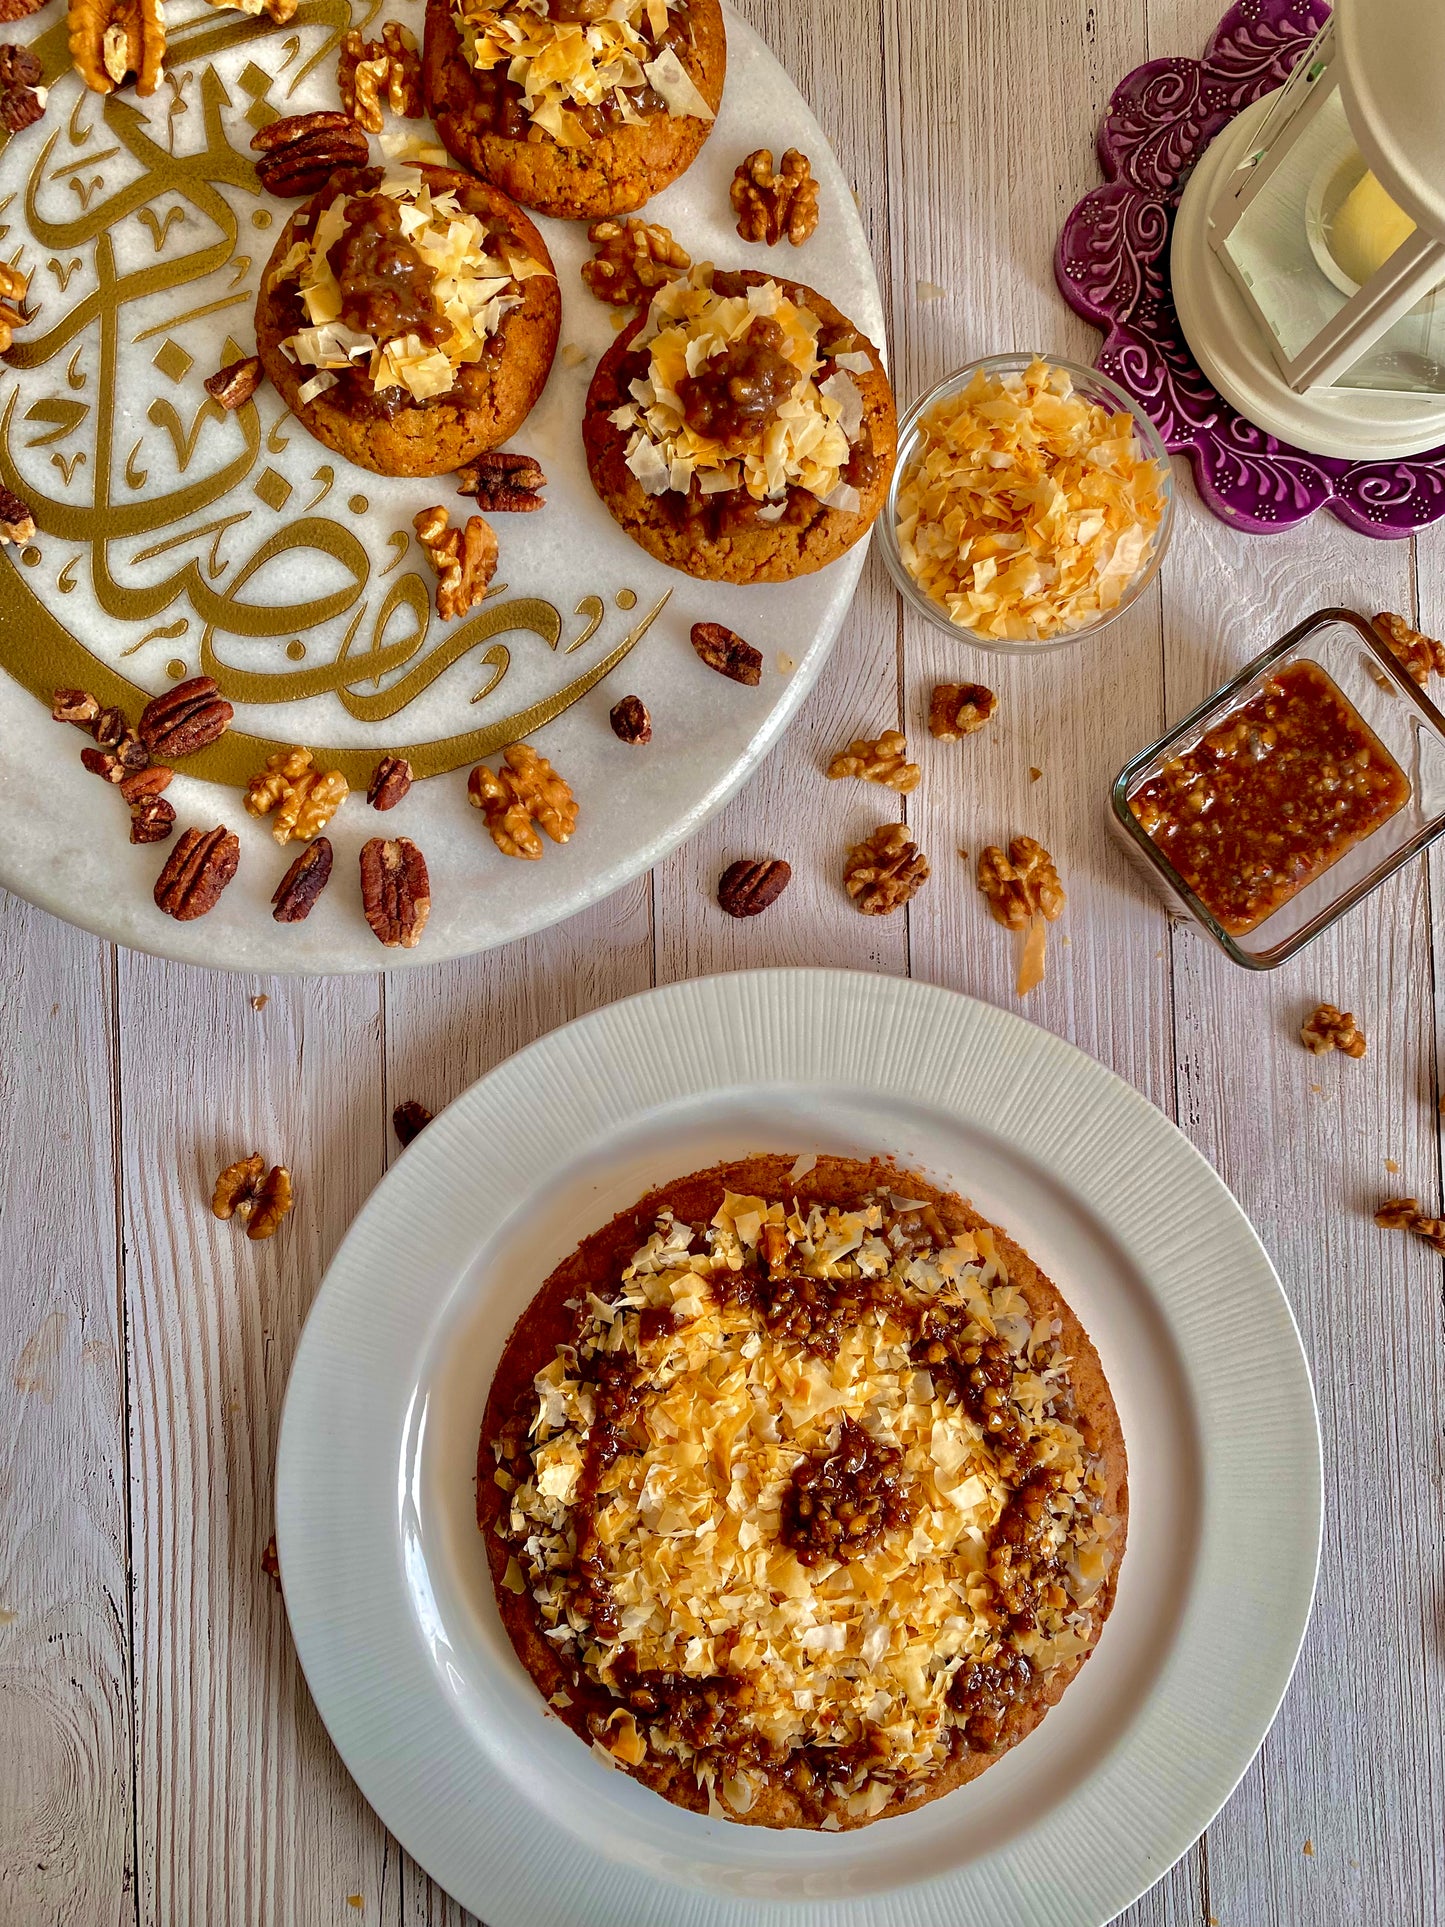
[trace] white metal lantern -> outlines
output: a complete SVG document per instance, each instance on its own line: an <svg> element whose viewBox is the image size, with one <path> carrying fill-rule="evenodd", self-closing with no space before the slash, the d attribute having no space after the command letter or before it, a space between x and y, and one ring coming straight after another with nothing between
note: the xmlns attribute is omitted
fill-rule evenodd
<svg viewBox="0 0 1445 1927"><path fill-rule="evenodd" d="M1251 422L1315 454L1356 459L1396 458L1445 443L1445 0L1339 0L1334 14L1283 88L1241 113L1210 145L1186 188L1176 221L1170 261L1176 308L1191 349L1216 388Z"/></svg>

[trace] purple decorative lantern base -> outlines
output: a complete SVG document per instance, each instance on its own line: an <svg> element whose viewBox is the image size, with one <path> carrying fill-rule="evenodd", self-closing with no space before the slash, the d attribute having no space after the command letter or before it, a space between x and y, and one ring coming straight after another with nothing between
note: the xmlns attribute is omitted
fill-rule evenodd
<svg viewBox="0 0 1445 1927"><path fill-rule="evenodd" d="M1075 206L1063 228L1054 259L1057 281L1070 306L1106 335L1095 364L1133 395L1154 421L1168 450L1189 455L1200 494L1210 509L1232 525L1255 533L1291 527L1323 507L1369 537L1403 537L1445 515L1445 446L1408 458L1366 463L1311 455L1255 427L1223 400L1196 363L1177 320L1170 285L1169 245L1177 203L1189 174L1211 141L1232 118L1283 83L1329 15L1325 0L1238 0L1224 16L1201 60L1165 57L1134 69L1115 90L1099 133L1098 150L1106 181Z"/></svg>

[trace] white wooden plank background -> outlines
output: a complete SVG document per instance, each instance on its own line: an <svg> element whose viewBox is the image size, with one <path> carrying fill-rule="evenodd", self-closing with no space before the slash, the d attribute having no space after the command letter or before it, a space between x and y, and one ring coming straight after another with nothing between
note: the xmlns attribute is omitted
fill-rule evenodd
<svg viewBox="0 0 1445 1927"><path fill-rule="evenodd" d="M1057 854L1071 897L1030 1015L1096 1053L1175 1117L1241 1197L1280 1267L1314 1361L1325 1430L1327 1516L1320 1600L1298 1678L1262 1754L1207 1837L1125 1918L1136 1927L1436 1927L1445 1919L1445 1479L1441 1265L1425 1246L1375 1231L1368 1208L1390 1189L1440 1199L1439 1030L1445 858L1419 865L1291 967L1262 979L1238 971L1148 897L1106 840L1104 792L1123 757L1291 622L1323 603L1394 607L1445 626L1445 527L1406 544L1370 544L1325 517L1287 536L1250 541L1203 514L1185 481L1176 537L1159 586L1098 651L1000 664L903 621L879 565L871 563L831 666L788 738L744 794L654 874L583 917L505 952L396 979L298 984L203 975L114 950L12 900L0 900L0 1173L5 1271L0 1291L0 1922L5 1927L417 1927L465 1920L388 1837L337 1761L301 1682L277 1594L261 1574L280 1401L299 1328L329 1254L391 1155L390 1106L408 1096L438 1108L491 1064L567 1018L657 981L756 964L827 962L917 975L1011 1004L1012 956L955 853L1028 828ZM893 364L904 400L971 354L1035 344L1088 359L1093 339L1054 293L1049 256L1063 213L1096 178L1091 140L1110 87L1144 57L1198 51L1222 0L958 0L947 10L916 0L743 0L820 115L857 189L890 305ZM883 814L865 793L821 792L820 763L854 731L902 720L922 749L928 778L908 808L935 875L906 918L862 920L836 887L843 847ZM210 1219L205 1196L218 1165L255 1145L293 1165L302 1201L282 1236L256 1247ZM989 681L1002 698L991 732L961 746L933 745L921 731L927 688L944 669ZM717 912L711 885L736 854L788 855L795 884L768 917L736 925ZM1300 1015L1322 996L1354 1009L1371 1039L1362 1063L1310 1059L1295 1041Z"/></svg>

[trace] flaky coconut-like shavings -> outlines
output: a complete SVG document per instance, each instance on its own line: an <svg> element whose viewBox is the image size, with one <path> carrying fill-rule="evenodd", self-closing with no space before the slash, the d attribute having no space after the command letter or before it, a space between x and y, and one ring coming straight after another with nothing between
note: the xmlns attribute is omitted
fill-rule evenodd
<svg viewBox="0 0 1445 1927"><path fill-rule="evenodd" d="M295 362L319 371L300 391L304 401L334 384L340 371L363 364L375 389L401 387L418 403L449 393L463 364L479 362L508 312L522 304L521 282L551 271L509 243L492 239L482 221L460 206L454 188L436 195L418 168L399 166L388 172L375 191L398 202L402 236L434 276L434 299L451 332L435 344L411 333L381 341L342 322L343 294L327 255L344 233L351 196L340 194L320 212L310 235L296 240L281 262L274 280L296 280L310 325L287 337L281 347Z"/></svg>
<svg viewBox="0 0 1445 1927"><path fill-rule="evenodd" d="M829 507L857 513L860 495L842 476L864 422L863 394L840 356L832 372L819 384L818 318L770 280L732 296L714 291L712 265L704 262L657 291L633 346L650 350L647 374L631 383L631 399L611 413L612 425L629 433L626 464L647 495L689 490L695 478L703 496L742 488L762 506L760 520L781 518L790 487L801 487ZM794 387L750 446L738 454L688 423L677 385L704 372L709 362L748 332L759 318L772 322L781 333L783 358L796 372Z"/></svg>
<svg viewBox="0 0 1445 1927"><path fill-rule="evenodd" d="M1067 371L1036 359L1023 373L977 373L963 392L940 400L927 412L898 492L897 540L904 565L924 593L942 606L956 625L993 640L1043 640L1094 624L1114 609L1151 554L1165 509L1165 474L1141 449L1133 419L1077 394Z"/></svg>
<svg viewBox="0 0 1445 1927"><path fill-rule="evenodd" d="M481 73L503 67L509 79L521 88L523 105L535 127L565 147L587 148L591 140L575 108L610 106L622 123L637 125L645 120L635 98L648 89L660 97L669 116L712 121L715 116L673 48L662 44L680 0L611 0L602 17L590 20L552 18L545 0L460 0L453 13L467 61Z"/></svg>
<svg viewBox="0 0 1445 1927"><path fill-rule="evenodd" d="M1032 1317L989 1232L922 1236L918 1201L880 1193L845 1211L728 1193L704 1235L664 1214L607 1299L590 1292L577 1309L577 1337L536 1374L527 1422L498 1456L497 1482L509 1496L495 1529L511 1549L507 1583L530 1590L545 1638L583 1675L631 1710L593 1729L593 1741L625 1765L667 1757L707 1788L709 1811L747 1813L771 1762L837 1759L839 1810L850 1823L876 1816L955 1758L969 1712L954 1683L962 1668L996 1663L1005 1637L1009 1662L1039 1678L1087 1653L1097 1632L1091 1611L1114 1563L1104 1477L1077 1422L1058 1320ZM832 1462L859 1443L896 1457L893 1527L860 1539L866 1554L819 1555L800 1520L798 1471ZM1006 1436L976 1420L946 1369L924 1363L930 1334L947 1333L1007 1361ZM1008 1631L1008 1535L998 1531L1029 1466L1046 1495L1035 1537L1048 1573ZM661 1675L682 1698L737 1690L724 1749L705 1742L694 1718L651 1717L629 1685ZM620 1384L630 1386L619 1448L590 1459L594 1429L617 1415ZM789 1316L771 1281L792 1279L816 1310ZM830 1292L842 1292L849 1314L826 1322ZM859 1533L843 1504L833 1530Z"/></svg>

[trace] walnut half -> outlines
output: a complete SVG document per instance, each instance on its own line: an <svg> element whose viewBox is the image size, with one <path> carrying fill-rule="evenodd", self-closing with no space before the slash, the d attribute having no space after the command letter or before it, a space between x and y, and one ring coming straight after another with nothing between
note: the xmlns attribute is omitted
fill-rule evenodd
<svg viewBox="0 0 1445 1927"><path fill-rule="evenodd" d="M1313 1054L1322 1055L1337 1049L1353 1059L1361 1057L1366 1053L1367 1041L1351 1013L1343 1012L1331 1004L1320 1004L1307 1018L1300 1032L1301 1041Z"/></svg>
<svg viewBox="0 0 1445 1927"><path fill-rule="evenodd" d="M621 220L610 217L595 221L588 229L588 239L594 244L595 254L580 267L583 280L597 299L616 306L634 305L649 299L656 288L688 271L692 260L666 227L636 219Z"/></svg>
<svg viewBox="0 0 1445 1927"><path fill-rule="evenodd" d="M844 886L862 915L888 915L910 900L930 875L929 861L909 838L906 824L896 823L879 826L871 836L849 850L845 863Z"/></svg>
<svg viewBox="0 0 1445 1927"><path fill-rule="evenodd" d="M492 839L503 855L532 860L541 858L543 846L534 826L535 822L554 843L564 844L574 832L579 810L568 783L529 744L519 743L507 748L500 772L482 764L473 769L468 780L469 801L482 811Z"/></svg>
<svg viewBox="0 0 1445 1927"><path fill-rule="evenodd" d="M436 607L441 620L450 621L465 614L484 597L497 566L499 547L495 533L481 515L470 516L463 528L452 528L445 508L435 506L419 512L413 520L417 538L437 574Z"/></svg>
<svg viewBox="0 0 1445 1927"><path fill-rule="evenodd" d="M800 245L815 231L819 220L818 187L806 156L797 148L785 151L779 169L774 172L772 151L758 148L737 166L729 195L738 218L737 231L744 240L773 246L786 236L791 245Z"/></svg>
<svg viewBox="0 0 1445 1927"><path fill-rule="evenodd" d="M920 766L907 760L906 740L901 732L888 730L875 739L855 739L846 750L836 753L828 765L826 773L829 779L853 777L881 784L901 793L909 793L918 787L922 773Z"/></svg>

